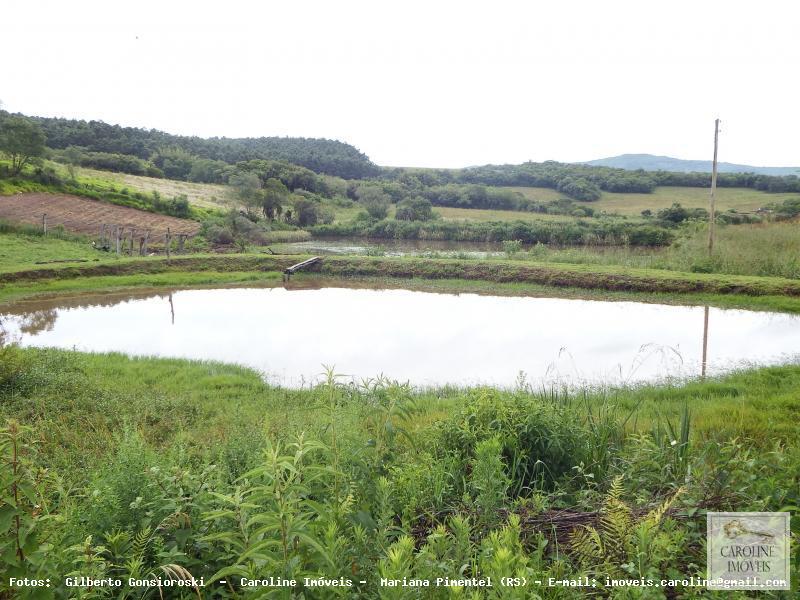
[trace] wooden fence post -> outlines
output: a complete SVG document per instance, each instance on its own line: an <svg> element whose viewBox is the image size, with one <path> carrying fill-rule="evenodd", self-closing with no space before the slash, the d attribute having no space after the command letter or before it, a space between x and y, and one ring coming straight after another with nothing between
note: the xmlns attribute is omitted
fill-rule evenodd
<svg viewBox="0 0 800 600"><path fill-rule="evenodd" d="M42 219L42 227L43 235L47 237L47 214L43 212Z"/></svg>
<svg viewBox="0 0 800 600"><path fill-rule="evenodd" d="M167 231L165 238L166 244L166 251L167 261L169 262L170 258L170 254L171 236L170 228L168 226Z"/></svg>
<svg viewBox="0 0 800 600"><path fill-rule="evenodd" d="M119 256L121 252L120 239L120 229L119 225L116 225L115 228L114 232L115 238L115 245L116 255Z"/></svg>

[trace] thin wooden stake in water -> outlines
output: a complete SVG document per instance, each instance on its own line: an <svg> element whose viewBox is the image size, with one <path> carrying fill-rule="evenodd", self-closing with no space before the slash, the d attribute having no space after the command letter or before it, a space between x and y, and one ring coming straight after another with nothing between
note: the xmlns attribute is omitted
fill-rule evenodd
<svg viewBox="0 0 800 600"><path fill-rule="evenodd" d="M715 120L714 149L712 168L712 176L710 198L709 225L709 233L708 246L709 256L713 251L715 228L715 194L717 182L717 170L718 140L720 118Z"/></svg>
<svg viewBox="0 0 800 600"><path fill-rule="evenodd" d="M707 365L708 334L709 318L709 307L705 305L704 310L704 321L703 344L702 355L701 372L701 376L703 379L706 377Z"/></svg>

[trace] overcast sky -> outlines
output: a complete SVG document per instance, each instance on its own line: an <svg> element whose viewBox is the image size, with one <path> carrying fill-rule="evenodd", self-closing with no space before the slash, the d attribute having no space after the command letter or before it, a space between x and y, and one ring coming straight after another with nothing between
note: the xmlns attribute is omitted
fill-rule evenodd
<svg viewBox="0 0 800 600"><path fill-rule="evenodd" d="M199 136L298 136L335 138L355 145L380 165L449 167L542 160L579 161L625 153L649 153L696 159L712 158L714 117L722 118L720 160L768 166L800 166L800 44L798 40L800 1L519 1L280 1L52 1L4 2L0 35L0 98L6 110L34 115L91 119Z"/></svg>

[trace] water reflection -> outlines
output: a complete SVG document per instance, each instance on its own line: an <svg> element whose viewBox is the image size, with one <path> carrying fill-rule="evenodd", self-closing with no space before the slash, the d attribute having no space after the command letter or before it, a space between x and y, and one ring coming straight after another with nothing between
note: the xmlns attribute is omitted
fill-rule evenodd
<svg viewBox="0 0 800 600"><path fill-rule="evenodd" d="M553 383L627 384L662 379L716 375L747 364L772 364L792 360L800 345L800 318L790 315L709 308L542 298L443 294L395 290L356 289L325 287L314 290L312 280L290 288L238 288L139 293L57 299L8 307L2 318L8 331L24 345L65 347L91 351L120 351L132 354L220 360L253 366L273 382L298 387L315 380L325 363L358 380L382 374L417 385L466 384L516 385L522 373L528 384ZM714 337L709 336L709 323L714 325Z"/></svg>
<svg viewBox="0 0 800 600"><path fill-rule="evenodd" d="M487 242L471 242L440 240L417 240L352 238L324 238L290 243L283 245L283 250L294 253L333 254L376 254L386 256L398 256L436 254L447 256L467 256L478 258L503 255L502 244Z"/></svg>
<svg viewBox="0 0 800 600"><path fill-rule="evenodd" d="M367 238L327 237L298 242L279 244L281 252L308 254L349 254L390 256L433 255L448 257L464 257L481 258L506 255L501 242L478 242L443 240L375 239ZM573 252L589 252L594 255L606 252L619 252L619 246L601 246L583 247L567 246ZM632 247L626 249L626 253L635 256L652 255L662 251L658 248ZM559 249L558 245L548 244L549 249ZM532 246L525 243L522 250L529 250Z"/></svg>
<svg viewBox="0 0 800 600"><path fill-rule="evenodd" d="M707 366L708 336L709 322L709 307L705 305L704 310L703 342L702 349L701 372L701 378L706 378Z"/></svg>

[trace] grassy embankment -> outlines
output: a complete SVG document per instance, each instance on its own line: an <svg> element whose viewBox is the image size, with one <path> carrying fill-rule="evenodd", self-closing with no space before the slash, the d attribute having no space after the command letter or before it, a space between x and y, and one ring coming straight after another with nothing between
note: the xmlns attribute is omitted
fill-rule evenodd
<svg viewBox="0 0 800 600"><path fill-rule="evenodd" d="M568 395L556 392L439 389L417 392L383 382L357 388L328 384L307 391L268 388L254 371L230 365L14 348L4 350L0 378L0 416L27 424L27 431L12 424L0 434L2 484L31 490L14 506L0 535L11 550L0 558L6 576L50 577L53 586L37 599L66 593L64 574L122 578L182 573L174 564L207 581L192 597L237 598L247 594L239 578L277 576L299 579L322 576L355 580L354 588L307 589L306 598L396 598L377 586L379 577L527 577L526 587L476 591L470 598L584 598L582 590L535 587L534 579L575 577L590 572L603 584L604 577L687 577L703 570L705 510L786 510L800 502L797 412L798 367L776 367L678 387L655 387ZM595 527L604 545L596 551L580 543L575 531L585 526ZM647 598L695 598L697 588L662 589ZM613 506L612 523L597 520L597 509ZM451 598L444 587L426 598ZM728 593L702 597L739 598ZM24 527L24 552L18 539ZM666 510L647 514L660 504Z"/></svg>
<svg viewBox="0 0 800 600"><path fill-rule="evenodd" d="M485 292L635 300L654 302L704 304L719 306L800 312L800 281L782 278L681 272L638 267L631 259L625 264L595 264L610 254L546 249L540 260L541 247L503 259L479 260L409 257L390 258L328 256L317 271L318 275L361 280L360 284L457 292ZM280 270L305 257L256 254L175 256L168 265L164 257L128 258L94 250L85 239L69 237L42 237L36 234L0 233L0 302L43 293L76 292L112 288L151 286L183 286L275 281ZM727 246L747 258L759 261L774 260L768 252L754 253L757 242L748 249L731 239ZM791 224L783 228L791 238ZM48 263L71 259L87 261ZM737 227L725 230L743 231Z"/></svg>
<svg viewBox="0 0 800 600"><path fill-rule="evenodd" d="M677 272L599 265L561 264L513 260L494 260L488 261L407 257L386 258L380 257L329 256L312 272L329 277L360 278L397 285L452 291L490 291L495 288L506 293L553 294L576 296L709 304L797 312L800 305L800 281L778 278ZM10 300L32 294L100 289L106 287L204 285L216 283L249 282L276 278L279 271L305 257L260 254L176 256L168 263L164 257L118 258L100 252L100 261L35 265L0 263L1 300ZM61 240L46 240L44 244L52 243L60 250ZM0 240L9 241L13 236L0 236Z"/></svg>
<svg viewBox="0 0 800 600"><path fill-rule="evenodd" d="M618 266L624 268L652 269L685 272L717 273L722 274L783 277L795 279L800 278L800 226L792 221L749 225L730 225L718 227L713 255L709 256L707 246L708 240L706 228L702 225L686 226L676 240L669 246L657 249L628 246L556 246L544 244L515 248L499 260L508 260L574 264ZM425 250L427 242L421 239L418 243L420 249L408 251L432 258L453 257L476 260L476 256L470 254L471 246L454 243L454 250L436 250L435 241ZM360 253L379 256L395 251L390 241L375 240ZM497 257L489 256L484 260L492 260ZM498 250L505 245L496 245ZM355 240L352 245L359 246Z"/></svg>

